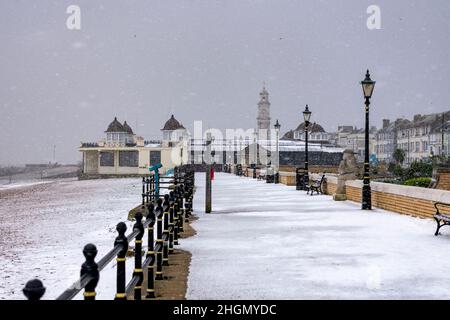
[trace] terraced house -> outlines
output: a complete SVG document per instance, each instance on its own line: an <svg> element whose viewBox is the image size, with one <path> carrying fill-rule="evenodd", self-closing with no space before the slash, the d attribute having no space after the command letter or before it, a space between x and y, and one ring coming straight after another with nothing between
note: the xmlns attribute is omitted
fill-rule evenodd
<svg viewBox="0 0 450 320"><path fill-rule="evenodd" d="M448 112L425 115L418 114L414 116L412 121L405 119L399 119L391 123L388 119L383 120L383 128L376 133L375 149L378 160L389 163L394 161L393 154L396 149L402 149L405 153L405 159L404 164L407 165L415 161L421 161L426 160L435 155L442 155L449 156L449 151L450 111L446 111Z"/></svg>

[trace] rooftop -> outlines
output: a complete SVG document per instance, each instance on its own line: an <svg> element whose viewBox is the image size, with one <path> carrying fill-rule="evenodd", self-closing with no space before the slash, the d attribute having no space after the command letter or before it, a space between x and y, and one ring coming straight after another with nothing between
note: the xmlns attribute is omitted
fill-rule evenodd
<svg viewBox="0 0 450 320"><path fill-rule="evenodd" d="M166 121L166 122L162 130L174 130L185 129L185 128L179 121L175 119L173 114L172 114L170 119Z"/></svg>
<svg viewBox="0 0 450 320"><path fill-rule="evenodd" d="M126 132L125 128L124 127L117 119L117 117L114 118L114 119L109 125L106 131L104 131L108 133L117 132Z"/></svg>

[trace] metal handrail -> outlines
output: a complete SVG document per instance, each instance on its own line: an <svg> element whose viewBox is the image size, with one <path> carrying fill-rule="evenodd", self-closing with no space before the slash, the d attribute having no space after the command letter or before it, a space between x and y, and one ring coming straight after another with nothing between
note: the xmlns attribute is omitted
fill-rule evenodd
<svg viewBox="0 0 450 320"><path fill-rule="evenodd" d="M192 209L192 197L194 190L195 173L191 170L186 172L176 171L175 181L179 183L174 190L174 194L170 193L170 205L174 205L176 223L171 225L165 225L172 222L172 208L170 214L166 212L154 215L152 210L147 213L145 221L141 221L146 212L141 212L141 216L136 218L136 222L131 233L125 237L126 225L121 221L116 228L119 234L115 241L116 245L97 262L95 262L97 250L94 244L87 244L82 251L86 259L81 268L81 275L78 280L58 296L55 300L70 300L79 294L81 290L85 290L83 295L85 300L94 300L96 295L95 288L99 280L99 274L113 259L117 257L117 290L116 299L126 299L133 287L135 299L141 299L140 292L144 277L142 270L147 267L148 277L147 298L154 298L154 280L162 280L162 267L167 260L174 243L178 244L178 234L183 231L183 223ZM165 195L156 196L154 185L155 181L152 176L143 179L142 198L143 211L149 210L152 203L158 208L161 204L161 200L156 200ZM125 285L125 271L126 251L129 243L135 240L135 267L132 278L129 283ZM28 300L39 300L45 292L42 282L36 279L28 282L23 290ZM148 238L148 254L142 262L142 238L145 229L149 229ZM149 231L157 224L157 238L154 242L154 233ZM152 270L156 262L156 279ZM176 174L187 174L184 178ZM162 221L164 221L164 234L162 230ZM183 208L183 199L185 199L184 210L178 210Z"/></svg>
<svg viewBox="0 0 450 320"><path fill-rule="evenodd" d="M66 290L55 299L57 300L69 300L74 298L93 278L88 275L83 275L75 282L74 282L70 288ZM103 270L117 255L122 249L122 245L117 245L98 261L97 265L99 271ZM134 240L139 233L139 231L135 230L131 234L127 236L127 240L130 242ZM148 227L149 223L155 222L155 218L146 219L146 220L143 224L144 228Z"/></svg>

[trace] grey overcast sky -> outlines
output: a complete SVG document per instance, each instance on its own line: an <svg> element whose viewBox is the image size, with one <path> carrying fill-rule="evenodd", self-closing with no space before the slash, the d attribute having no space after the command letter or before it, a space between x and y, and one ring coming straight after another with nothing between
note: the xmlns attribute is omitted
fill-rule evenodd
<svg viewBox="0 0 450 320"><path fill-rule="evenodd" d="M379 128L382 118L411 117L418 113L431 113L450 110L449 64L450 44L450 1L446 0L291 0L230 0L226 1L202 0L69 0L1 0L0 5L0 105L1 124L0 141L0 165L52 161L52 146L56 144L56 161L63 163L74 163L82 159L77 149L80 141L96 141L104 136L103 132L112 119L127 120L136 132L148 139L161 137L160 129L172 112L188 128L192 128L194 120L203 120L206 126L218 128L250 128L255 126L259 94L264 80L270 94L272 120L279 119L283 132L298 125L305 103L309 104L313 113L312 119L331 131L343 124L361 127L363 123L363 98L359 83L368 67L377 83L372 101L371 122ZM66 7L77 4L81 9L81 31L66 28ZM381 8L382 30L369 30L366 25L368 6L373 4Z"/></svg>

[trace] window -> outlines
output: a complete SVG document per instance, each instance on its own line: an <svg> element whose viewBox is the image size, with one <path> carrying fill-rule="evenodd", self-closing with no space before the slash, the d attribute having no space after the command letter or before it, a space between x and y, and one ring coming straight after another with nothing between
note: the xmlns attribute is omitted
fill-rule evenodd
<svg viewBox="0 0 450 320"><path fill-rule="evenodd" d="M138 151L119 151L119 166L122 167L138 167Z"/></svg>
<svg viewBox="0 0 450 320"><path fill-rule="evenodd" d="M103 167L114 167L114 152L100 152L100 166Z"/></svg>
<svg viewBox="0 0 450 320"><path fill-rule="evenodd" d="M161 151L150 151L150 166L153 166L157 164L161 163Z"/></svg>

